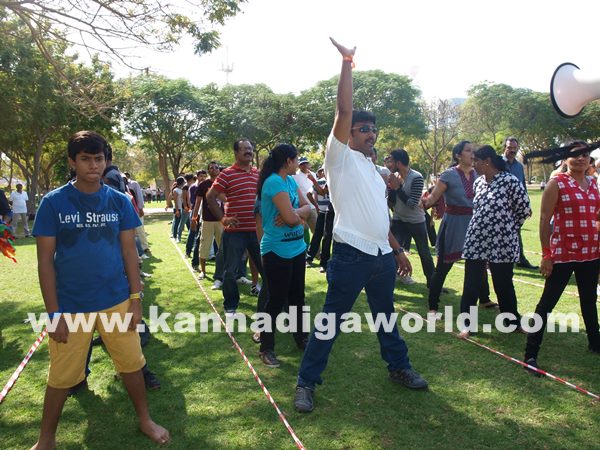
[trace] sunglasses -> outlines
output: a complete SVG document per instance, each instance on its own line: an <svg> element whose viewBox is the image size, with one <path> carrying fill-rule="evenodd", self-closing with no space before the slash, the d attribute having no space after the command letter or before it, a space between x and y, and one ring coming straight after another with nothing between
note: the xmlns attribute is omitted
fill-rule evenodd
<svg viewBox="0 0 600 450"><path fill-rule="evenodd" d="M359 132L363 133L367 133L372 131L373 133L377 134L379 130L377 127L373 126L363 125L364 126L352 128L352 130L354 130L358 129Z"/></svg>

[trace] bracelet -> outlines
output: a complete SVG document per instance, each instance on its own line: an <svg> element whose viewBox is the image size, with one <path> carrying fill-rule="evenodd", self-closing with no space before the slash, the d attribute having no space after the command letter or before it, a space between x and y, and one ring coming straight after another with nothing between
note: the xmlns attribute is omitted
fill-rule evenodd
<svg viewBox="0 0 600 450"><path fill-rule="evenodd" d="M347 55L343 57L343 61L346 61L351 63L351 67L354 68L355 68L355 63L353 61L353 55Z"/></svg>
<svg viewBox="0 0 600 450"><path fill-rule="evenodd" d="M542 249L542 259L552 260L552 255L551 250L549 247L545 247L543 248Z"/></svg>
<svg viewBox="0 0 600 450"><path fill-rule="evenodd" d="M138 299L141 301L142 298L141 293L142 292L138 292L136 293L132 293L129 295L129 299L131 300Z"/></svg>
<svg viewBox="0 0 600 450"><path fill-rule="evenodd" d="M399 249L392 249L392 253L396 256L397 256L402 252L404 252L404 249L401 247L397 248Z"/></svg>

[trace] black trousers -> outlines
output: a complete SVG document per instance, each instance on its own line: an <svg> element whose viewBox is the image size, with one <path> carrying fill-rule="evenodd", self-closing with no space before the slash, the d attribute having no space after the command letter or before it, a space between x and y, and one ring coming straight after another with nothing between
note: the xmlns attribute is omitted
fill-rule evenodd
<svg viewBox="0 0 600 450"><path fill-rule="evenodd" d="M493 286L497 296L500 312L505 313L510 313L514 315L514 319L508 321L512 324L520 325L520 316L517 309L517 300L513 282L513 273L514 263L491 263L490 261L489 265L492 276ZM475 306L481 289L482 281L483 277L486 273L486 261L479 260L465 259L465 273L463 287L463 293L461 299L461 313L468 312L471 306Z"/></svg>
<svg viewBox="0 0 600 450"><path fill-rule="evenodd" d="M428 300L430 310L438 310L439 308L440 295L447 275L454 264L453 262L447 263L443 262L443 258L441 255L438 259L437 263L430 285ZM490 302L490 291L487 273L484 269L482 274L481 285L478 296L480 304Z"/></svg>
<svg viewBox="0 0 600 450"><path fill-rule="evenodd" d="M311 260L315 258L319 251L319 249L324 233L326 217L326 212L318 212L317 219L314 232L311 240L309 248L307 254L307 260Z"/></svg>
<svg viewBox="0 0 600 450"><path fill-rule="evenodd" d="M589 346L592 350L600 351L600 337L597 308L597 296L596 289L600 265L600 258L592 261L554 264L551 275L546 280L541 298L536 307L535 312L542 318L543 326L539 331L528 335L525 353L525 359L537 357L542 341L548 317L559 300L573 273L576 279L580 301L580 307L586 329Z"/></svg>
<svg viewBox="0 0 600 450"><path fill-rule="evenodd" d="M294 335L295 342L299 345L305 340L308 334L302 331L302 310L305 298L305 254L302 253L291 259L282 258L273 252L269 252L262 256L264 273L266 278L269 295L265 307L265 312L270 315L272 327L270 332L261 332L261 338L260 351L273 351L275 346L275 325L277 316L282 312L284 305L296 306L296 320L294 324L297 330Z"/></svg>

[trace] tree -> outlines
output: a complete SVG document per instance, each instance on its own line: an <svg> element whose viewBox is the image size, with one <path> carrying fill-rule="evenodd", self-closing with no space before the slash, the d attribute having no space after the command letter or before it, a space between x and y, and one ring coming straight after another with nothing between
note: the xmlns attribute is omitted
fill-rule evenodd
<svg viewBox="0 0 600 450"><path fill-rule="evenodd" d="M276 94L264 84L256 85L228 85L219 90L215 85L209 85L205 89L211 97L215 99L211 129L213 146L226 150L231 151L233 142L238 139L244 137L249 139L256 144L255 154L256 164L260 168L260 153L264 150L269 150L280 142L287 142L294 143L297 138L293 127L296 121L295 100L293 94Z"/></svg>
<svg viewBox="0 0 600 450"><path fill-rule="evenodd" d="M195 53L199 55L211 51L220 46L219 33L215 27L224 24L227 19L236 15L240 10L240 4L246 0L187 0L183 2L163 0L36 0L27 1L0 0L0 20L17 16L27 27L30 37L58 75L70 84L71 90L75 91L86 105L93 108L96 113L103 114L114 106L114 100L101 103L88 96L88 88L64 67L62 59L55 56L52 48L48 46L48 41L59 42L63 48L81 49L89 55L101 54L104 62L116 61L134 69L143 69L132 62L132 58L140 46L160 50L169 50L185 36L191 36L194 41ZM0 42L8 37L4 34L0 34Z"/></svg>
<svg viewBox="0 0 600 450"><path fill-rule="evenodd" d="M439 99L428 102L421 102L421 110L426 124L429 131L427 136L418 140L420 148L430 163L430 173L438 175L441 163L448 160L448 151L459 134L459 108L455 103L450 100L443 100Z"/></svg>
<svg viewBox="0 0 600 450"><path fill-rule="evenodd" d="M27 187L30 194L30 209L34 209L38 186L42 185L44 189L49 189L53 182L52 169L60 160L66 158L64 144L74 129L94 129L101 131L110 129L111 123L98 117L88 118L79 115L70 101L74 96L68 84L58 77L29 36L24 25L20 20L0 21L0 34L9 37L0 43L0 96L3 100L0 104L0 114L3 119L0 123L0 148L20 171L27 182ZM112 77L106 66L97 62L91 68L77 64L75 58L65 58L63 44L59 42L46 42L46 48L50 49L56 59L61 58L63 66L70 74L95 85L94 96L112 95L111 85Z"/></svg>
<svg viewBox="0 0 600 450"><path fill-rule="evenodd" d="M386 73L379 70L373 71L358 71L353 74L353 82L354 86L353 103L354 109L362 109L371 111L376 115L378 127L383 130L379 138L379 146L395 147L406 142L412 137L422 137L426 135L427 131L418 103L420 92L412 84L410 78L402 75ZM337 93L338 75L328 80L319 82L316 86L301 93L297 101L297 114L298 120L296 128L298 135L310 142L317 142L323 146L331 130L335 112L335 105Z"/></svg>
<svg viewBox="0 0 600 450"><path fill-rule="evenodd" d="M171 179L178 176L182 171L190 169L193 161L197 159L198 153L207 147L209 141L208 128L212 112L211 106L201 92L186 80L171 80L161 76L149 75L141 75L123 83L124 118L128 132L142 140L142 147L152 152L158 159L159 169L165 189L169 189Z"/></svg>

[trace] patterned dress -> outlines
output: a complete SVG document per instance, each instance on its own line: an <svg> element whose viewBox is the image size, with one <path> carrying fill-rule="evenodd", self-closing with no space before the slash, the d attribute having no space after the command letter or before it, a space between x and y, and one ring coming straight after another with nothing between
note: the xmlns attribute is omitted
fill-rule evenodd
<svg viewBox="0 0 600 450"><path fill-rule="evenodd" d="M498 263L518 262L520 252L518 234L523 222L532 214L529 198L523 186L515 176L507 172L498 172L489 184L484 176L479 177L474 184L475 195L474 200L474 212L468 227L465 239L463 254L463 259L481 260Z"/></svg>
<svg viewBox="0 0 600 450"><path fill-rule="evenodd" d="M473 184L477 176L476 172L473 168L470 173L470 180L465 176L464 172L457 167L452 167L443 172L440 177L440 181L446 184L446 189L444 193L445 208L444 215L442 219L436 244L437 256L443 258L443 263L451 263L461 259L463 250L466 232L473 213L473 201L474 195Z"/></svg>

